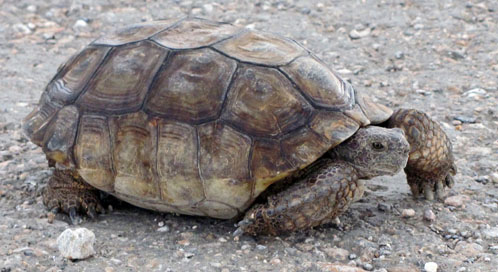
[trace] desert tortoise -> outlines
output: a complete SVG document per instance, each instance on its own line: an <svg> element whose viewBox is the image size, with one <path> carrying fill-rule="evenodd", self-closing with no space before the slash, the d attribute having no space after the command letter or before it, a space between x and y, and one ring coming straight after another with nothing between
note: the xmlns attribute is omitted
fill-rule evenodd
<svg viewBox="0 0 498 272"><path fill-rule="evenodd" d="M238 28L230 24L214 22L197 18L186 18L178 21L159 21L134 25L97 39L62 65L43 93L36 109L24 119L23 129L30 139L43 148L50 165L56 168L44 192L44 202L49 208L67 212L74 221L80 211L93 217L102 210L97 193L102 190L134 205L159 211L228 219L246 213L237 232L275 234L314 226L331 221L363 194L362 180L381 175L393 175L408 164L405 169L413 195L423 194L429 199L441 194L446 186L450 186L455 169L449 140L440 127L425 114L414 110L393 111L357 91L298 43L278 35ZM275 182L276 186L253 206L255 200Z"/></svg>

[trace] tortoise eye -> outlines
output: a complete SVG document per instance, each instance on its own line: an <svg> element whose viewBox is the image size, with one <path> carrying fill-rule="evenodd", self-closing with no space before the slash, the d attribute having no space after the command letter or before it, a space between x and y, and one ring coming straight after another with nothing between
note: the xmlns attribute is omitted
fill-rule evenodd
<svg viewBox="0 0 498 272"><path fill-rule="evenodd" d="M385 149L385 147L382 143L378 142L373 142L372 144L372 148L375 150L380 151Z"/></svg>

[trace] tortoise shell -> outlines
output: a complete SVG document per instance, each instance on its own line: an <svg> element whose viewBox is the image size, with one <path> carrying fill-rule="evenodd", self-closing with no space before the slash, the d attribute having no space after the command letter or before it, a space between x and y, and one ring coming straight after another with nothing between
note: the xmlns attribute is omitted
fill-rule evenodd
<svg viewBox="0 0 498 272"><path fill-rule="evenodd" d="M36 109L25 118L23 128L31 140L40 146L56 167L74 169L89 184L135 205L155 210L231 219L244 210L270 185L309 165L329 150L351 136L360 127L385 121L392 113L389 109L362 96L324 64L296 42L278 35L238 28L230 24L214 22L197 18L186 18L178 21L160 21L134 25L97 39L61 66L43 93Z"/></svg>

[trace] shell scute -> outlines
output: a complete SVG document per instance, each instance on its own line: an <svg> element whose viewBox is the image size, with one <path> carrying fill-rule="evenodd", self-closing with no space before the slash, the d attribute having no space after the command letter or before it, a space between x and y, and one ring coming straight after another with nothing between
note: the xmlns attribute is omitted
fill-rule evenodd
<svg viewBox="0 0 498 272"><path fill-rule="evenodd" d="M61 108L62 106L56 103L52 102L46 93L43 93L38 104L33 111L24 118L22 126L24 133L29 137L31 141L39 146L43 146L44 142L45 134L46 130L53 118Z"/></svg>
<svg viewBox="0 0 498 272"><path fill-rule="evenodd" d="M68 62L48 85L46 91L48 96L52 101L61 105L65 105L75 100L81 92L88 81L102 61L110 49L106 47L88 47Z"/></svg>
<svg viewBox="0 0 498 272"><path fill-rule="evenodd" d="M168 58L166 67L159 72L157 79L151 87L150 93L145 105L146 109L155 114L161 115L191 123L195 123L201 120L212 119L219 115L224 98L227 91L230 80L237 66L236 62L210 49L198 49L200 50L184 51L173 54Z"/></svg>
<svg viewBox="0 0 498 272"><path fill-rule="evenodd" d="M124 28L119 29L112 33L103 36L93 42L93 44L100 44L113 46L117 46L122 45L128 43L136 42L148 38L172 25L176 20L172 19L173 20L163 20L151 22L141 23L128 26Z"/></svg>
<svg viewBox="0 0 498 272"><path fill-rule="evenodd" d="M106 116L94 115L82 115L79 125L78 133L74 150L74 154L77 168L79 173L86 182L99 189L109 192L114 191L114 178L111 154L112 153L109 128Z"/></svg>
<svg viewBox="0 0 498 272"><path fill-rule="evenodd" d="M321 111L314 116L310 124L310 128L319 135L321 135L326 141L329 147L332 148L341 143L345 140L352 136L358 129L360 125L354 120L348 117L341 112L337 112Z"/></svg>
<svg viewBox="0 0 498 272"><path fill-rule="evenodd" d="M350 109L355 102L354 99L354 92L352 88L345 88L344 85L343 80L321 62L312 57L305 56L298 58L291 63L281 68L296 84L314 104L331 110L337 110Z"/></svg>
<svg viewBox="0 0 498 272"><path fill-rule="evenodd" d="M214 200L226 203L236 207L241 206L249 200L251 195L252 180L250 179L249 164L249 158L252 142L249 137L236 131L228 126L218 122L213 122L199 126L198 132L200 151L200 164L201 176L204 182L204 187L207 200Z"/></svg>
<svg viewBox="0 0 498 272"><path fill-rule="evenodd" d="M197 18L188 18L183 20L182 20L173 26L153 36L152 40L166 47L174 49L189 49L202 47L210 45L234 35L241 30L231 24L215 22Z"/></svg>
<svg viewBox="0 0 498 272"><path fill-rule="evenodd" d="M308 53L303 48L293 41L285 38L281 36L265 32L246 31L241 33L241 34L214 45L215 48L232 57L241 61L271 66L275 66L284 65L290 62L297 57Z"/></svg>
<svg viewBox="0 0 498 272"><path fill-rule="evenodd" d="M108 113L121 113L137 111L142 105L149 86L156 72L159 68L167 54L167 50L163 49L151 42L147 41L137 43L115 48L97 72L95 77L91 79L85 91L77 101L77 104L86 111L96 111Z"/></svg>
<svg viewBox="0 0 498 272"><path fill-rule="evenodd" d="M329 146L327 142L320 136L307 127L304 127L296 131L291 134L287 135L283 138L281 143L282 147L282 151L289 162L297 168L301 169L315 161L320 157L327 151Z"/></svg>
<svg viewBox="0 0 498 272"><path fill-rule="evenodd" d="M67 167L73 167L74 165L72 154L72 150L75 139L79 116L78 109L74 106L67 106L59 111L52 121L44 136L45 137L44 142L43 149L47 156L54 161Z"/></svg>
<svg viewBox="0 0 498 272"><path fill-rule="evenodd" d="M174 121L159 119L158 124L157 168L162 200L170 204L180 206L193 205L204 198L203 185L199 175L199 169L197 157L197 136L195 128L189 125Z"/></svg>
<svg viewBox="0 0 498 272"><path fill-rule="evenodd" d="M267 137L284 134L293 129L305 124L313 109L309 103L303 98L287 79L287 78L276 69L261 67L248 66L239 69L236 77L229 91L225 109L222 118L229 121L250 135Z"/></svg>
<svg viewBox="0 0 498 272"><path fill-rule="evenodd" d="M140 112L128 114L110 118L109 126L110 126L112 142L113 166L115 173L114 191L119 194L129 195L143 199L160 199L159 188L155 174L156 168L156 127L149 120L147 114Z"/></svg>

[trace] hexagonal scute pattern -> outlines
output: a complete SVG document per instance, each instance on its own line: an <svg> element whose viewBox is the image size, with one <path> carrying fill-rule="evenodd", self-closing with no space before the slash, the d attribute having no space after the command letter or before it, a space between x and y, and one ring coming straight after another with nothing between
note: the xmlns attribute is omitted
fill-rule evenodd
<svg viewBox="0 0 498 272"><path fill-rule="evenodd" d="M189 49L202 47L211 45L236 34L240 29L230 24L210 21L197 18L188 18L178 22L173 26L153 36L151 39L164 46L173 49Z"/></svg>
<svg viewBox="0 0 498 272"><path fill-rule="evenodd" d="M48 96L53 102L64 105L73 101L77 98L90 78L94 73L97 67L99 66L110 49L109 47L88 47L78 54L74 56L63 66L61 70L56 76L48 85L46 91Z"/></svg>
<svg viewBox="0 0 498 272"><path fill-rule="evenodd" d="M101 44L105 45L116 46L138 41L149 38L151 36L161 31L166 29L173 24L177 20L171 19L173 20L161 20L152 22L148 22L136 24L119 29L112 33L103 36L93 42L93 44Z"/></svg>
<svg viewBox="0 0 498 272"><path fill-rule="evenodd" d="M92 115L83 115L80 119L78 133L76 143L74 147L74 153L77 169L82 178L91 185L101 190L112 192L114 188L114 178L111 153L112 153L110 138L110 132L106 116Z"/></svg>
<svg viewBox="0 0 498 272"><path fill-rule="evenodd" d="M252 142L249 137L236 131L230 127L219 122L214 122L200 125L198 129L199 147L199 157L201 176L204 182L204 188L207 200L213 200L226 203L235 207L239 207L246 203L250 198L251 194L252 180L250 179L249 164L249 158Z"/></svg>
<svg viewBox="0 0 498 272"><path fill-rule="evenodd" d="M239 69L235 79L229 91L225 109L222 118L230 122L250 135L264 137L280 135L305 124L313 109L309 103L302 97L285 76L276 69L253 66L246 66Z"/></svg>
<svg viewBox="0 0 498 272"><path fill-rule="evenodd" d="M123 113L137 111L142 105L151 82L156 72L159 68L167 54L166 50L149 41L144 41L137 43L115 48L97 72L96 76L89 82L86 90L77 101L78 105L85 110L95 111L99 111L107 113Z"/></svg>
<svg viewBox="0 0 498 272"><path fill-rule="evenodd" d="M162 200L167 203L178 206L193 206L204 198L204 193L203 184L199 174L198 161L197 135L194 127L189 125L174 121L168 120L158 119L157 123L158 129L157 154L157 171L161 193Z"/></svg>
<svg viewBox="0 0 498 272"><path fill-rule="evenodd" d="M164 69L160 71L155 82L151 87L150 93L146 103L145 108L152 113L192 123L196 123L201 120L212 119L219 115L221 108L228 86L237 66L236 61L228 58L210 49L199 49L199 50L175 52L168 59Z"/></svg>
<svg viewBox="0 0 498 272"><path fill-rule="evenodd" d="M345 88L342 80L320 61L308 56L298 58L291 63L281 68L281 70L287 74L314 104L328 109L335 110L350 109L355 102L354 99L354 90L351 88Z"/></svg>
<svg viewBox="0 0 498 272"><path fill-rule="evenodd" d="M286 39L281 36L269 33L263 32L245 31L239 35L215 45L213 46L217 49L228 55L241 61L272 66L284 65L290 62L297 57L308 53L294 41Z"/></svg>
<svg viewBox="0 0 498 272"><path fill-rule="evenodd" d="M142 199L160 199L160 192L155 173L156 171L157 127L154 122L150 122L147 114L140 111L134 113L110 117L109 125L111 130L112 148L113 168L115 172L114 190L117 194L133 196Z"/></svg>

